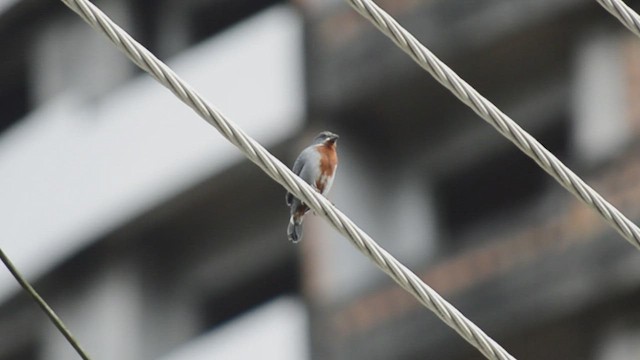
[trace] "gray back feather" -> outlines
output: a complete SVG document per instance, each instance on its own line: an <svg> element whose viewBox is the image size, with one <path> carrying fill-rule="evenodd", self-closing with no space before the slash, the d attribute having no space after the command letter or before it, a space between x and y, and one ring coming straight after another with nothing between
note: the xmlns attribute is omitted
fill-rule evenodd
<svg viewBox="0 0 640 360"><path fill-rule="evenodd" d="M316 145L311 145L303 150L294 163L292 170L295 174L299 176L306 182L312 186L315 180L319 175L319 170L320 154L315 149ZM286 202L291 207L295 199L292 193L286 193Z"/></svg>

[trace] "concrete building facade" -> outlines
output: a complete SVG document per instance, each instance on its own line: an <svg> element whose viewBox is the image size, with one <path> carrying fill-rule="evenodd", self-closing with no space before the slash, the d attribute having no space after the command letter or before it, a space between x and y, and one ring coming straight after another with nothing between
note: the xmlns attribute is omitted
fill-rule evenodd
<svg viewBox="0 0 640 360"><path fill-rule="evenodd" d="M276 359L478 359L481 355L397 286L318 217L308 215L303 243L294 246L286 241L287 212L283 190L173 96L141 71L61 4L32 1L5 1L0 4L0 43L7 52L0 63L0 128L0 236L1 244L96 359L157 359L170 360L271 358ZM330 199L388 250L519 359L625 360L638 358L640 337L640 254L505 139L450 94L343 1L116 0L96 4L169 65L231 119L285 162L291 162L319 129L339 132L340 164ZM639 149L640 42L595 2L564 0L420 1L381 0L377 1L459 74L517 122L634 221L640 219L640 168ZM0 271L0 360L74 359L73 351L6 272Z"/></svg>

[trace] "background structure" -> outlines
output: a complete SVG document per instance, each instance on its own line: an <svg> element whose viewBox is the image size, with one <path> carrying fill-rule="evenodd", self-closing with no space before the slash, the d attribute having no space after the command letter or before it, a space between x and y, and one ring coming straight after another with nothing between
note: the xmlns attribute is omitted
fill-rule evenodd
<svg viewBox="0 0 640 360"><path fill-rule="evenodd" d="M0 210L2 247L29 276L95 359L156 359L171 360L268 358L273 359L476 359L481 355L381 273L318 218L308 217L305 241L297 247L286 242L287 213L283 190L245 160L212 129L145 75L59 2L0 0L0 46L6 50L0 60ZM333 202L519 359L627 360L640 358L640 254L425 73L373 27L341 1L107 0L95 3L191 83L216 106L284 160L291 162L319 129L339 132L341 164L331 197ZM572 0L412 1L387 0L378 2L459 73L634 220L640 219L640 106L640 42L596 3ZM74 359L71 348L4 271L0 273L0 360Z"/></svg>

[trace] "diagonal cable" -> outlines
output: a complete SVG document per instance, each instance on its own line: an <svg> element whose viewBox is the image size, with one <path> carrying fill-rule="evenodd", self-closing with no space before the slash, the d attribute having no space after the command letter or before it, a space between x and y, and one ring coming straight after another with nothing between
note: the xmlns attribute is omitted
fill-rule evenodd
<svg viewBox="0 0 640 360"><path fill-rule="evenodd" d="M477 114L491 125L501 134L506 137L570 192L587 205L594 209L615 229L636 248L640 249L640 229L567 167L541 144L510 118L463 80L456 73L440 60L394 19L383 10L370 0L346 0L356 11L369 20L382 32L390 38L417 63ZM637 17L634 22L637 28ZM602 3L607 1L598 0Z"/></svg>
<svg viewBox="0 0 640 360"><path fill-rule="evenodd" d="M635 34L640 37L640 16L632 9L626 5L623 1L619 0L596 0L598 3L613 15L620 20L620 22L624 25Z"/></svg>
<svg viewBox="0 0 640 360"><path fill-rule="evenodd" d="M33 299L65 338L69 344L73 347L77 354L84 360L90 360L90 358L83 348L63 322L55 312L22 275L17 269L6 254L0 248L0 261L2 261L16 280Z"/></svg>
<svg viewBox="0 0 640 360"><path fill-rule="evenodd" d="M419 302L431 310L472 345L479 349L487 358L503 360L515 359L481 330L407 268L374 242L372 238L364 232L320 194L293 173L283 164L233 123L228 120L178 77L175 73L113 22L88 0L60 0L79 15L96 30L103 33L135 63L150 74L219 131L227 139L239 148L248 158L289 191L299 198L318 214L325 218L342 234L346 237L362 252L406 290L417 298Z"/></svg>

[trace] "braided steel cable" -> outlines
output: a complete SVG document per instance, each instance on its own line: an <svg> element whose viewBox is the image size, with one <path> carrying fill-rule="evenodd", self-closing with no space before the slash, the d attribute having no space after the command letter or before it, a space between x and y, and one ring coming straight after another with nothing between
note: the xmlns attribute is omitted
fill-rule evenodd
<svg viewBox="0 0 640 360"><path fill-rule="evenodd" d="M93 4L86 0L60 0L79 15L96 30L103 33L138 66L149 73L159 82L170 90L181 100L192 108L204 119L212 125L228 140L235 145L253 162L275 180L300 199L318 214L325 218L342 234L346 237L364 254L406 290L417 298L419 302L431 310L472 345L479 349L487 358L503 360L515 359L480 329L426 284L416 275L385 251L368 235L347 217L333 206L329 201L293 173L281 162L208 103L170 69L113 22Z"/></svg>
<svg viewBox="0 0 640 360"><path fill-rule="evenodd" d="M640 37L640 16L632 9L626 5L623 1L619 0L596 0L598 3L613 15L620 20L620 22L624 25L635 34Z"/></svg>
<svg viewBox="0 0 640 360"><path fill-rule="evenodd" d="M640 229L567 167L532 136L462 79L456 73L440 60L387 13L370 0L346 0L357 12L370 21L382 32L390 38L417 63L477 114L513 143L570 192L587 205L592 208L628 241L640 250ZM637 28L637 17L633 22Z"/></svg>

